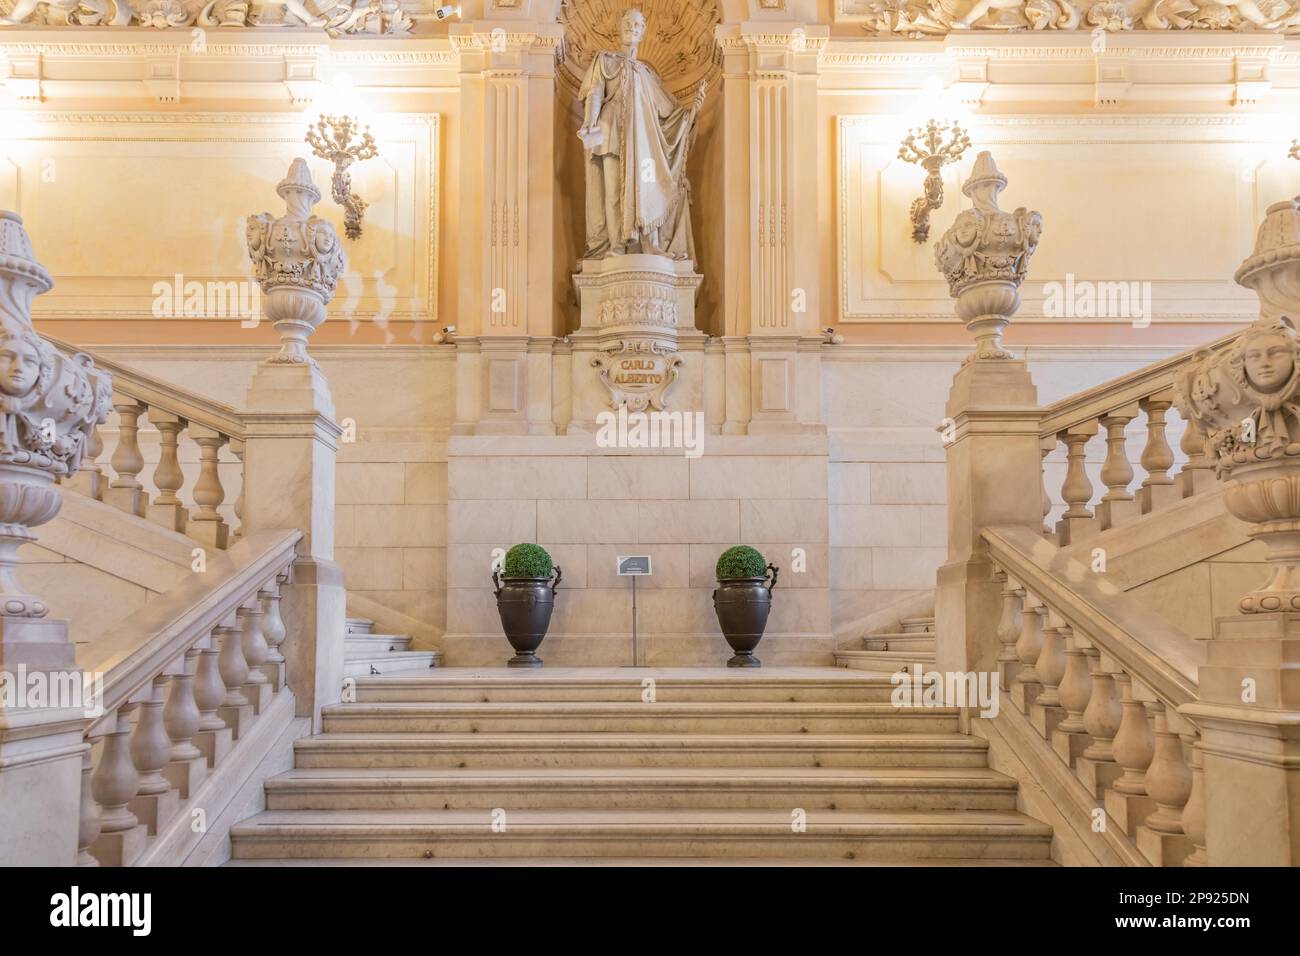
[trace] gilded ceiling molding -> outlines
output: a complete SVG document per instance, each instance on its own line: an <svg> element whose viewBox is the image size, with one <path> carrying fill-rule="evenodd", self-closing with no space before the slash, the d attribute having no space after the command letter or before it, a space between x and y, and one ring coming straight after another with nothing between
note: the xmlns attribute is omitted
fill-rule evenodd
<svg viewBox="0 0 1300 956"><path fill-rule="evenodd" d="M319 13L310 11L303 0L0 0L0 27L22 25L61 27L132 26L156 29L182 28L261 27L319 27L330 37L354 35L402 35L410 32L414 22L399 0L315 0Z"/></svg>
<svg viewBox="0 0 1300 956"><path fill-rule="evenodd" d="M835 21L861 23L870 34L923 38L972 31L1053 31L1099 33L1182 30L1253 31L1290 34L1300 32L1300 0L836 0Z"/></svg>

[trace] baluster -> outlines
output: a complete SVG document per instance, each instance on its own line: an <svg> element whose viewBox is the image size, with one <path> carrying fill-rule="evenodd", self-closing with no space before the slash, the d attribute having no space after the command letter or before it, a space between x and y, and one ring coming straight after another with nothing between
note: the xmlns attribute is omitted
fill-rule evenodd
<svg viewBox="0 0 1300 956"><path fill-rule="evenodd" d="M163 714L164 726L171 743L170 760L190 760L202 756L191 740L199 729L201 715L194 697L194 669L201 652L199 648L193 648L184 655L184 672L171 676L170 688Z"/></svg>
<svg viewBox="0 0 1300 956"><path fill-rule="evenodd" d="M1035 703L1044 707L1060 708L1059 685L1064 676L1066 667L1065 638L1071 629L1063 623L1053 623L1053 615L1049 616L1043 627L1043 643L1035 668L1041 680L1043 687ZM1039 728L1046 735L1050 731Z"/></svg>
<svg viewBox="0 0 1300 956"><path fill-rule="evenodd" d="M1093 740L1082 755L1091 761L1114 762L1112 747L1113 739L1119 728L1122 714L1113 675L1102 667L1099 651L1085 652L1089 661L1092 688L1089 701L1083 716L1084 728Z"/></svg>
<svg viewBox="0 0 1300 956"><path fill-rule="evenodd" d="M280 612L280 576L275 581L259 592L264 613L262 628L268 647L267 663L273 665L277 675L275 682L277 691L282 684L285 659L280 648L286 636L286 629Z"/></svg>
<svg viewBox="0 0 1300 956"><path fill-rule="evenodd" d="M218 710L225 701L226 687L219 668L219 642L214 635L209 635L206 646L201 650L194 683L195 702L199 710L200 719L196 740L199 748L207 759L208 768L216 767L231 747L231 731L219 715Z"/></svg>
<svg viewBox="0 0 1300 956"><path fill-rule="evenodd" d="M1185 762L1181 741L1168 727L1168 717L1163 702L1152 702L1147 705L1154 717L1155 726L1154 730L1155 742L1153 757L1146 774L1146 784L1149 795L1156 801L1156 809L1145 821L1145 827L1159 834L1182 834L1182 811L1191 793L1191 773Z"/></svg>
<svg viewBox="0 0 1300 956"><path fill-rule="evenodd" d="M98 862L90 852L90 848L101 833L101 813L94 796L93 779L94 770L92 746L89 742L83 754L78 841L78 866L99 866Z"/></svg>
<svg viewBox="0 0 1300 956"><path fill-rule="evenodd" d="M160 433L160 458L154 473L154 482L159 492L152 504L147 505L146 514L149 519L171 530L185 533L189 514L177 494L183 483L183 473L179 464L178 449L179 434L188 426L184 418L155 408L149 408L148 419Z"/></svg>
<svg viewBox="0 0 1300 956"><path fill-rule="evenodd" d="M97 460L104 450L103 442L98 425L92 425L84 453L80 470L71 477L64 479L65 486L88 497L102 500L107 483L102 467Z"/></svg>
<svg viewBox="0 0 1300 956"><path fill-rule="evenodd" d="M242 628L223 624L214 630L221 647L218 660L220 672L226 691L219 713L231 731L234 739L238 740L252 718L253 706L244 694L244 688L248 681L249 670L242 647Z"/></svg>
<svg viewBox="0 0 1300 956"><path fill-rule="evenodd" d="M1096 420L1070 428L1060 433L1060 440L1067 445L1067 471L1061 490L1062 496L1068 507L1057 524L1058 541L1062 547L1083 540L1098 529L1092 513L1087 506L1093 496L1093 487L1087 475L1085 461L1087 443L1097 433L1098 425Z"/></svg>
<svg viewBox="0 0 1300 956"><path fill-rule="evenodd" d="M1019 667L1019 661L1015 648L1023 626L1022 607L1024 591L1002 571L999 578L1003 582L1002 595L1002 610L997 631L998 639L1001 645L997 659L1001 687L1004 691L1010 689L1010 683Z"/></svg>
<svg viewBox="0 0 1300 956"><path fill-rule="evenodd" d="M1103 530L1129 522L1141 514L1133 493L1127 489L1135 474L1127 454L1125 429L1128 423L1138 416L1139 407L1136 402L1113 410L1099 420L1106 431L1106 458L1099 477L1108 488L1096 510L1099 528Z"/></svg>
<svg viewBox="0 0 1300 956"><path fill-rule="evenodd" d="M259 599L256 595L237 610L237 618L241 632L242 650L249 673L243 691L253 704L255 712L260 714L269 703L273 687L261 667L270 652L263 632L262 623L264 613Z"/></svg>
<svg viewBox="0 0 1300 956"><path fill-rule="evenodd" d="M1123 680L1116 674L1116 681L1120 694L1121 716L1120 725L1112 743L1112 754L1124 773L1113 783L1113 789L1120 793L1135 796L1147 796L1145 774L1154 756L1154 738L1151 731L1145 706L1133 696L1131 679L1125 674Z"/></svg>
<svg viewBox="0 0 1300 956"><path fill-rule="evenodd" d="M1015 650L1021 666L1014 678L1013 689L1020 688L1022 697L1019 702L1022 711L1026 709L1037 689L1032 692L1028 691L1024 686L1040 683L1034 666L1042 647L1041 618L1037 611L1040 604L1035 596L1026 591L1020 634L1015 646Z"/></svg>
<svg viewBox="0 0 1300 956"><path fill-rule="evenodd" d="M170 761L164 769L165 776L178 791L181 798L187 800L201 779L204 754L192 741L201 724L201 714L196 701L194 684L196 667L202 652L196 645L184 654L183 672L172 676L166 704L163 713L164 728L171 743Z"/></svg>
<svg viewBox="0 0 1300 956"><path fill-rule="evenodd" d="M1204 435L1199 424L1194 421L1187 421L1180 442L1180 447L1187 459L1176 478L1182 497L1189 497L1202 492L1213 486L1216 480L1215 476L1204 450Z"/></svg>
<svg viewBox="0 0 1300 956"><path fill-rule="evenodd" d="M1085 730L1092 739L1075 764L1076 775L1097 800L1103 798L1105 791L1122 773L1122 768L1116 763L1113 751L1113 740L1120 726L1122 711L1113 674L1102 666L1099 653L1095 649L1087 655L1091 668L1092 691L1083 718Z"/></svg>
<svg viewBox="0 0 1300 956"><path fill-rule="evenodd" d="M1191 790L1183 810L1181 819L1183 830L1193 847L1193 851L1184 861L1184 866L1208 866L1208 858L1206 850L1206 828L1207 824L1205 798L1204 764L1204 755L1199 743L1199 735L1192 733L1181 738L1187 745L1190 754Z"/></svg>
<svg viewBox="0 0 1300 956"><path fill-rule="evenodd" d="M225 494L219 477L219 450L227 441L227 437L209 428L191 424L189 430L190 436L200 448L200 473L193 490L193 497L200 510L189 519L188 532L190 536L210 547L225 549L228 539L228 527L219 513L218 508L224 500Z"/></svg>
<svg viewBox="0 0 1300 956"><path fill-rule="evenodd" d="M1067 714L1057 725L1052 735L1052 747L1069 766L1073 767L1088 741L1085 732L1084 717L1092 692L1092 683L1088 661L1088 652L1097 653L1086 647L1072 629L1065 639L1065 671L1058 689L1059 699Z"/></svg>
<svg viewBox="0 0 1300 956"><path fill-rule="evenodd" d="M119 430L118 443L110 460L116 475L110 482L103 500L126 512L143 516L146 499L138 475L145 463L138 442L138 419L146 410L146 406L128 398L115 397L114 408L119 416Z"/></svg>
<svg viewBox="0 0 1300 956"><path fill-rule="evenodd" d="M100 834L93 844L92 852L102 865L122 865L129 863L140 842L133 836L140 822L129 806L136 795L140 777L131 758L129 738L131 734L130 710L134 709L134 704L123 704L110 719L111 728L104 736L100 758L92 776L92 794L100 809Z"/></svg>
<svg viewBox="0 0 1300 956"><path fill-rule="evenodd" d="M240 468L240 490L233 507L234 513L240 522L239 527L231 532L230 537L234 539L243 536L243 509L245 497L243 476L244 460L246 445L243 439L230 438L229 448L239 462Z"/></svg>
<svg viewBox="0 0 1300 956"><path fill-rule="evenodd" d="M1054 450L1057 444L1056 435L1045 439L1040 439L1040 470L1042 497L1043 533L1048 536L1054 534L1054 530L1049 524L1047 520L1052 508L1052 501L1047 489L1045 466L1046 457Z"/></svg>
<svg viewBox="0 0 1300 956"><path fill-rule="evenodd" d="M163 713L164 706L163 689L169 679L161 674L152 681L147 698L140 703L133 732L130 739L130 753L139 775L136 799L132 802L132 808L151 834L156 834L174 808L167 799L171 790L171 783L163 776L163 770L171 758L172 744L165 729Z"/></svg>
<svg viewBox="0 0 1300 956"><path fill-rule="evenodd" d="M1140 460L1141 465L1148 473L1139 490L1138 498L1143 514L1164 507L1181 498L1181 492L1167 472L1176 459L1166 437L1166 413L1172 404L1172 393L1165 391L1139 402L1147 417L1147 442Z"/></svg>

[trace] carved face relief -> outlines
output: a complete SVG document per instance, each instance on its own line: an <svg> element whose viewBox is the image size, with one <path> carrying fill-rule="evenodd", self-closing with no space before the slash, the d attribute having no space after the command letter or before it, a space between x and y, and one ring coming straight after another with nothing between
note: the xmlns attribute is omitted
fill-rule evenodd
<svg viewBox="0 0 1300 956"><path fill-rule="evenodd" d="M1269 333L1254 336L1246 343L1243 353L1245 373L1251 386L1261 393L1272 393L1285 386L1295 370L1295 355L1291 344L1281 333Z"/></svg>
<svg viewBox="0 0 1300 956"><path fill-rule="evenodd" d="M12 397L26 396L35 386L40 375L41 359L35 346L24 338L16 336L11 336L0 340L0 392Z"/></svg>

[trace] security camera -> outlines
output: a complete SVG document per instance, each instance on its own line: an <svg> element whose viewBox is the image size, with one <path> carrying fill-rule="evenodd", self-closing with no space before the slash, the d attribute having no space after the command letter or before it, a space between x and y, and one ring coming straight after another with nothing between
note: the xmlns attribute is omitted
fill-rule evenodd
<svg viewBox="0 0 1300 956"><path fill-rule="evenodd" d="M460 15L460 9L459 5L444 5L436 8L434 12L435 16L438 20L446 20L450 18L454 15Z"/></svg>
<svg viewBox="0 0 1300 956"><path fill-rule="evenodd" d="M456 327L452 324L444 327L441 331L435 334L434 339L434 344L451 344L455 342Z"/></svg>

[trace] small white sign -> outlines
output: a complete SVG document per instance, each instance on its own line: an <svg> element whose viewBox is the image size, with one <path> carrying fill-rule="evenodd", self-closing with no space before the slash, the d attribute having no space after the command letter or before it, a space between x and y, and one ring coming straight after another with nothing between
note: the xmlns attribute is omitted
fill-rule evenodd
<svg viewBox="0 0 1300 956"><path fill-rule="evenodd" d="M619 576L631 576L652 575L651 558L647 555L639 555L635 556L617 556L617 572Z"/></svg>

